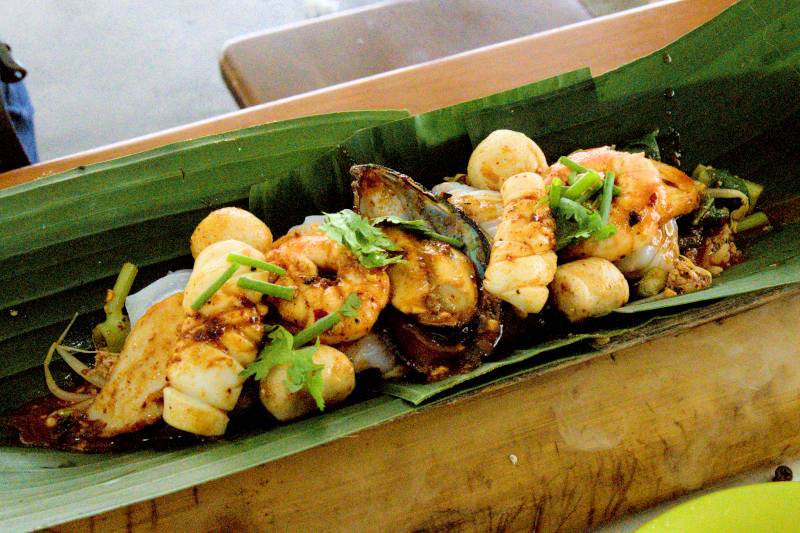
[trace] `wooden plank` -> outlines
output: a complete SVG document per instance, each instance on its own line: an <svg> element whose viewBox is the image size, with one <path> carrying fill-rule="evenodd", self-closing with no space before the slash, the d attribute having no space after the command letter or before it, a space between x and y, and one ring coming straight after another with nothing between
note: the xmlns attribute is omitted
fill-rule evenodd
<svg viewBox="0 0 800 533"><path fill-rule="evenodd" d="M705 22L732 4L734 0L671 0L634 10L592 20L425 63L307 93L191 124L0 174L0 189L73 168L135 153L174 142L294 117L337 111L363 109L406 108L415 113L427 111L505 90L584 66L590 66L595 74L605 72L664 46Z"/></svg>
<svg viewBox="0 0 800 533"><path fill-rule="evenodd" d="M442 404L318 448L168 496L59 527L58 531L170 530L411 531L549 531L582 530L743 471L800 455L800 332L800 328L762 328L754 336L754 325L770 323L796 324L800 311L800 295L795 293L749 311L666 338L534 376L529 376Z"/></svg>

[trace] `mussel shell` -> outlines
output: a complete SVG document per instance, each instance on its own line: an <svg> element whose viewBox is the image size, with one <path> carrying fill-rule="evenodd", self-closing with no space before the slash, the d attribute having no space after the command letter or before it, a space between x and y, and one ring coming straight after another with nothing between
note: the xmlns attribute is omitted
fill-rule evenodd
<svg viewBox="0 0 800 533"><path fill-rule="evenodd" d="M355 178L353 184L355 210L368 218L393 215L408 220L425 219L438 233L459 239L466 244L463 251L474 264L478 277L479 298L477 315L467 326L460 328L422 326L408 316L393 309L385 311L385 330L390 340L406 363L431 381L439 380L453 374L463 373L475 368L495 350L502 336L502 307L500 301L483 289L482 282L492 249L486 237L476 224L457 208L432 194L408 176L379 165L356 165L349 170Z"/></svg>
<svg viewBox="0 0 800 533"><path fill-rule="evenodd" d="M355 210L368 218L393 215L408 220L426 219L438 233L460 239L465 245L463 251L472 261L481 280L489 261L491 246L485 236L476 223L469 218L459 209L431 193L410 177L380 165L366 164L351 167L350 172L354 177L353 186Z"/></svg>

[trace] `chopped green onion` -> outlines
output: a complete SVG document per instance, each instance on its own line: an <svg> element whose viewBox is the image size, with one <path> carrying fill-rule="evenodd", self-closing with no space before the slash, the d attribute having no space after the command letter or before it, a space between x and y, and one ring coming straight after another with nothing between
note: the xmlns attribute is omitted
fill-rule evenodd
<svg viewBox="0 0 800 533"><path fill-rule="evenodd" d="M615 174L612 172L607 172L604 179L601 204L599 212L603 223L607 223L609 218L612 200L613 198L613 189L615 178Z"/></svg>
<svg viewBox="0 0 800 533"><path fill-rule="evenodd" d="M589 171L589 169L580 165L572 160L565 156L561 156L557 162L561 164L573 171L577 173L584 173Z"/></svg>
<svg viewBox="0 0 800 533"><path fill-rule="evenodd" d="M567 178L567 182L570 186L571 185L577 180L578 174L577 172L573 171L572 171L568 174Z"/></svg>
<svg viewBox="0 0 800 533"><path fill-rule="evenodd" d="M572 200L576 200L585 192L601 182L602 178L597 172L592 171L588 171L580 176L563 194L564 197Z"/></svg>
<svg viewBox="0 0 800 533"><path fill-rule="evenodd" d="M598 192L602 189L603 185L603 181L601 180L596 183L584 192L577 198L575 200L580 203L584 203L591 199L595 197Z"/></svg>
<svg viewBox="0 0 800 533"><path fill-rule="evenodd" d="M554 178L551 183L549 187L549 204L551 209L555 209L558 207L564 186L562 180L558 178Z"/></svg>
<svg viewBox="0 0 800 533"><path fill-rule="evenodd" d="M735 224L735 231L738 233L770 225L769 220L765 213L759 211L747 216Z"/></svg>
<svg viewBox="0 0 800 533"><path fill-rule="evenodd" d="M291 300L294 296L295 287L288 287L284 285L276 285L276 284L249 278L243 276L236 281L236 286L241 288L259 292L268 296L273 296L285 300Z"/></svg>
<svg viewBox="0 0 800 533"><path fill-rule="evenodd" d="M286 271L282 268L276 265L247 256L233 253L230 253L227 258L228 262L235 263L242 265L248 266L273 273L282 276L286 275Z"/></svg>
<svg viewBox="0 0 800 533"><path fill-rule="evenodd" d="M293 347L296 349L304 346L341 321L343 316L354 316L354 310L360 307L361 303L359 298L355 293L351 293L339 309L321 318L308 327L302 330L294 336Z"/></svg>
<svg viewBox="0 0 800 533"><path fill-rule="evenodd" d="M197 299L192 303L191 308L195 311L199 311L202 306L221 288L223 284L229 280L240 266L238 263L234 263L218 278L207 288L203 291Z"/></svg>
<svg viewBox="0 0 800 533"><path fill-rule="evenodd" d="M237 281L237 286L242 288L259 292L268 296L272 296L286 300L290 300L294 297L295 287L281 285L255 280L245 277L240 277Z"/></svg>
<svg viewBox="0 0 800 533"><path fill-rule="evenodd" d="M614 185L612 190L613 196L619 196L621 193L621 188L615 185Z"/></svg>

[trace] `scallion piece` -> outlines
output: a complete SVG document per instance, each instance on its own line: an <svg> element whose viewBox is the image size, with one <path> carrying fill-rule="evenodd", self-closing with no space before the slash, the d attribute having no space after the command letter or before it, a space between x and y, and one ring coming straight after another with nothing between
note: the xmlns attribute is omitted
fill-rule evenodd
<svg viewBox="0 0 800 533"><path fill-rule="evenodd" d="M607 223L609 218L612 200L613 198L613 190L615 178L615 174L612 172L606 172L605 179L603 185L603 189L601 203L599 212L603 223Z"/></svg>
<svg viewBox="0 0 800 533"><path fill-rule="evenodd" d="M240 266L238 263L234 263L208 287L204 290L196 300L191 304L191 308L195 311L199 311L202 306L221 288L223 284L229 280Z"/></svg>
<svg viewBox="0 0 800 533"><path fill-rule="evenodd" d="M564 197L572 200L576 200L585 192L601 182L602 178L599 174L593 171L588 171L577 179L568 189L562 193Z"/></svg>
<svg viewBox="0 0 800 533"><path fill-rule="evenodd" d="M355 311L361 304L360 300L355 293L351 293L339 309L321 318L308 327L302 330L294 336L293 348L297 349L307 344L317 338L324 332L331 328L340 322L343 316L355 316Z"/></svg>
<svg viewBox="0 0 800 533"><path fill-rule="evenodd" d="M276 265L247 256L233 253L230 253L227 258L228 262L235 263L242 265L248 266L273 273L282 276L286 275L286 271L282 268Z"/></svg>
<svg viewBox="0 0 800 533"><path fill-rule="evenodd" d="M284 286L267 282L260 281L245 277L240 277L237 281L237 286L246 289L256 291L263 294L287 300L291 300L294 295L295 287L288 286Z"/></svg>
<svg viewBox="0 0 800 533"><path fill-rule="evenodd" d="M109 293L110 297L104 306L106 320L93 328L92 337L96 348L119 353L130 331L130 325L128 319L123 312L124 305L138 271L137 267L130 263L125 263L121 269L113 288Z"/></svg>
<svg viewBox="0 0 800 533"><path fill-rule="evenodd" d="M577 173L584 173L589 171L589 169L580 165L572 160L565 156L559 158L558 162L573 171Z"/></svg>
<svg viewBox="0 0 800 533"><path fill-rule="evenodd" d="M576 200L577 202L582 203L586 202L591 199L595 197L598 192L602 189L603 185L602 179L593 185L579 196Z"/></svg>
<svg viewBox="0 0 800 533"><path fill-rule="evenodd" d="M735 230L738 233L751 230L756 228L768 226L770 225L769 219L764 212L754 212L736 223Z"/></svg>
<svg viewBox="0 0 800 533"><path fill-rule="evenodd" d="M562 180L558 178L554 178L551 183L549 187L549 204L551 209L556 209L559 204L563 188L563 184Z"/></svg>

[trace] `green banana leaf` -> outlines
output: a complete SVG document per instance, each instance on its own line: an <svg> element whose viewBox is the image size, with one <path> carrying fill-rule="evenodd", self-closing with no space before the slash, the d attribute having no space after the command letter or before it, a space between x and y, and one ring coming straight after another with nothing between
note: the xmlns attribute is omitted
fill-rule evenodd
<svg viewBox="0 0 800 533"><path fill-rule="evenodd" d="M40 364L43 352L72 313L88 313L102 308L103 295L126 260L143 267L137 286L163 275L166 270L192 265L188 252L188 237L197 223L213 209L225 205L246 205L250 187L272 172L284 172L310 158L317 158L358 129L407 116L403 111L372 111L318 116L265 125L179 143L119 159L58 174L0 191L0 298L0 379Z"/></svg>
<svg viewBox="0 0 800 533"><path fill-rule="evenodd" d="M797 156L794 142L800 135L800 41L792 23L800 18L800 7L794 2L744 2L722 13L717 19L656 53L598 77L589 79L580 71L552 79L506 98L496 96L359 131L329 155L301 166L282 176L278 175L253 188L250 207L281 230L302 220L302 216L351 206L349 166L360 163L379 163L406 173L429 187L441 181L443 177L464 171L472 148L495 129L521 130L538 143L551 160L579 148L621 143L657 129L678 139L679 164L689 173L699 163L710 163L766 185L759 206L779 223L772 233L745 245L746 262L725 271L710 289L662 300L631 304L618 310L618 315L680 309L689 323L694 313L685 306L800 281L800 216L787 216L787 198L800 199L800 188L796 179ZM494 370L528 360L531 368L549 351L583 350L579 341L608 335L598 320L593 330L546 339L501 360L487 363L471 372L432 384L384 383L380 390L415 403L445 392L462 383L492 374ZM298 210L293 213L265 200L292 189L292 183L313 183L314 193L293 197ZM646 331L647 316L628 321L620 316L610 329Z"/></svg>
<svg viewBox="0 0 800 533"><path fill-rule="evenodd" d="M14 407L44 391L39 365L44 352L73 312L82 313L74 331L87 331L119 265L127 259L144 266L138 285L187 263L187 239L194 225L212 208L249 203L278 234L307 215L348 206L351 201L347 168L354 162L378 162L408 173L429 185L464 168L472 146L496 126L525 130L553 156L583 146L624 141L659 127L680 131L684 167L700 162L711 163L767 185L762 203L773 218L784 222L765 240L752 244L774 250L776 267L767 266L771 276L783 276L781 283L797 280L797 243L788 224L799 221L791 207L800 190L795 183L796 151L789 148L798 134L800 39L794 30L800 25L800 7L793 1L743 0L703 27L656 54L594 79L585 69L494 96L411 118L401 112L350 114L316 117L201 139L62 174L0 193L0 275L5 283L0 298L0 411ZM0 437L0 529L10 531L42 528L172 492L315 446L414 411L412 403L435 397L442 401L503 379L638 342L709 319L709 308L728 314L747 308L747 294L718 302L611 317L597 328L541 346L515 352L510 358L487 365L482 375L459 377L460 382L424 389L414 384L394 393L411 401L365 391L343 408L303 421L251 431L225 440L172 451L145 450L122 454L84 455L18 447ZM763 271L747 271L731 281L753 291ZM592 339L609 342L604 346L589 344ZM665 98L667 88L675 90L675 97Z"/></svg>

